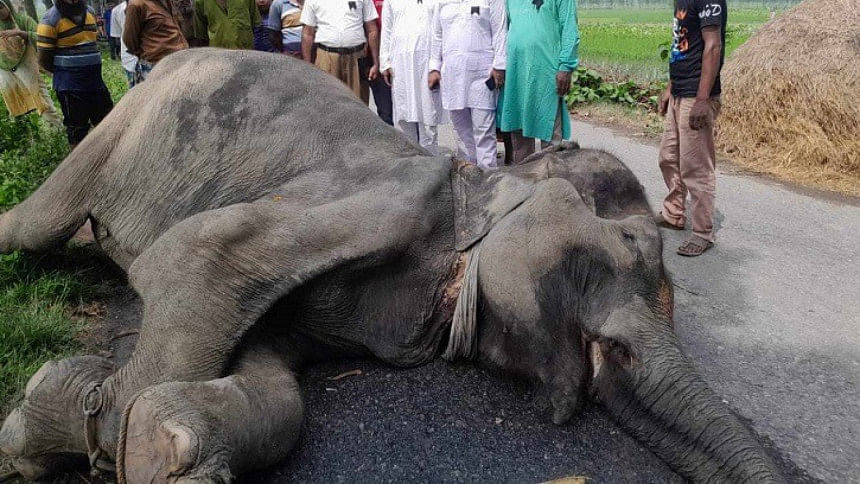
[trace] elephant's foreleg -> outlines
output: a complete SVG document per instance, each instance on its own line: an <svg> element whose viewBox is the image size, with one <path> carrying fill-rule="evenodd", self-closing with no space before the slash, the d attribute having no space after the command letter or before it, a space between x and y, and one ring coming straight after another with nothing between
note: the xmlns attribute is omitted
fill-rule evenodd
<svg viewBox="0 0 860 484"><path fill-rule="evenodd" d="M98 418L99 446L110 455L115 449L119 413L138 391L156 384L175 381L205 381L224 376L229 362L246 331L278 300L300 285L339 265L362 259L369 253L378 257L405 241L404 221L393 215L390 201L368 196L357 206L355 201L334 202L321 207L301 208L271 201L236 205L196 215L175 226L135 260L130 272L130 280L144 300L144 319L136 349L128 363L105 381L102 390L105 404Z"/></svg>
<svg viewBox="0 0 860 484"><path fill-rule="evenodd" d="M228 377L205 382L165 383L146 389L130 403L124 415L117 459L118 480L132 484L170 481L169 477L192 482L229 482L240 473L269 466L283 459L297 440L302 422L303 408L298 385L292 373L274 351L269 352L262 346L253 346L244 352L237 372Z"/></svg>

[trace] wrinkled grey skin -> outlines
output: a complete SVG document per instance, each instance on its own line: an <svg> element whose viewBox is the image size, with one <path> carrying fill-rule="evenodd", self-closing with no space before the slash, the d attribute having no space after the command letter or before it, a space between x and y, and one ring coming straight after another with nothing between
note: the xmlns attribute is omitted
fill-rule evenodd
<svg viewBox="0 0 860 484"><path fill-rule="evenodd" d="M119 466L119 479L131 482L219 482L283 459L297 438L304 410L293 372L308 362L344 356L375 356L395 366L419 365L439 356L450 332L452 307L442 300L460 252L479 242L477 362L534 381L546 395L556 424L570 420L585 397L597 399L632 433L681 474L695 481L778 481L782 479L754 437L698 376L672 331L672 293L661 262L661 241L641 189L632 174L611 155L568 146L541 152L528 163L489 174L430 156L380 121L335 80L299 61L265 54L201 49L177 53L162 61L149 80L133 90L33 196L0 218L0 253L18 249L41 251L63 243L89 218L102 248L124 269L144 302L144 321L135 353L122 369L93 356L46 363L28 383L23 403L9 415L0 431L0 448L29 479L61 469L64 457L87 453L82 405L96 401L91 386L101 383L102 407L93 420L98 447Z"/></svg>

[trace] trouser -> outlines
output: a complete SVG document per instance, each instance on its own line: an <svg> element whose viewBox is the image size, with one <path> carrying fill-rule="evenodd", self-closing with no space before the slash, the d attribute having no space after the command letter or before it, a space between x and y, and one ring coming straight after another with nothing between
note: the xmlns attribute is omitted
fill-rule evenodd
<svg viewBox="0 0 860 484"><path fill-rule="evenodd" d="M424 148L434 155L438 155L438 130L436 125L428 125L418 122L398 121L398 128L414 143Z"/></svg>
<svg viewBox="0 0 860 484"><path fill-rule="evenodd" d="M714 122L719 113L721 105L718 96L710 99L710 118L707 126L695 131L689 127L689 113L695 101L693 98L672 97L664 123L664 128L659 151L659 164L664 180L669 191L663 203L663 217L670 223L680 226L685 224L685 200L688 192L690 197L693 234L713 242L713 218L715 195L715 167Z"/></svg>
<svg viewBox="0 0 860 484"><path fill-rule="evenodd" d="M151 63L142 59L138 59L135 67L134 78L134 85L139 84L145 81L151 72L154 68L154 64Z"/></svg>
<svg viewBox="0 0 860 484"><path fill-rule="evenodd" d="M136 76L134 71L131 71L124 69L129 89L133 88L136 84Z"/></svg>
<svg viewBox="0 0 860 484"><path fill-rule="evenodd" d="M529 156L535 153L536 149L536 139L531 137L524 137L521 129L510 133L513 152L512 160L512 164L520 164ZM541 148L544 149L553 144L559 144L562 140L562 108L561 104L557 113L551 140L548 142L541 140Z"/></svg>
<svg viewBox="0 0 860 484"><path fill-rule="evenodd" d="M66 127L68 141L70 145L77 145L84 139L91 127L96 127L114 106L107 90L98 91L58 91L57 96L61 106L64 118L63 122Z"/></svg>
<svg viewBox="0 0 860 484"><path fill-rule="evenodd" d="M316 51L315 65L322 70L332 75L340 80L360 99L367 104L369 103L369 91L362 92L358 64L358 60L362 54L362 51L349 54L340 54L331 52L318 48Z"/></svg>
<svg viewBox="0 0 860 484"><path fill-rule="evenodd" d="M461 151L466 160L484 169L489 169L497 167L497 152L495 128L495 111L490 109L466 108L464 109L450 111L451 120L461 142Z"/></svg>
<svg viewBox="0 0 860 484"><path fill-rule="evenodd" d="M54 129L62 129L63 124L56 110L47 87L44 82L40 82L40 95L43 97L44 109L41 113L42 118Z"/></svg>
<svg viewBox="0 0 860 484"><path fill-rule="evenodd" d="M383 121L390 125L393 125L393 116L391 87L386 83L381 75L378 75L376 79L372 81L368 81L369 72L373 64L372 57L363 57L358 60L360 79L362 86L362 93L367 92L368 87L372 92L378 115Z"/></svg>
<svg viewBox="0 0 860 484"><path fill-rule="evenodd" d="M108 42L110 50L110 55L111 59L118 59L120 55L120 45L119 38L110 36L108 38Z"/></svg>

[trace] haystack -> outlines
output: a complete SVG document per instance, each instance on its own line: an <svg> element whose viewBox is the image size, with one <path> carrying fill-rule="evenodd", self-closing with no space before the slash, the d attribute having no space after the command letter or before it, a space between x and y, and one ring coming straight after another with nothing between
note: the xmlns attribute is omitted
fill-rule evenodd
<svg viewBox="0 0 860 484"><path fill-rule="evenodd" d="M733 53L723 69L723 109L719 122L719 144L733 159L756 170L787 179L860 196L860 0L806 0L768 23Z"/></svg>

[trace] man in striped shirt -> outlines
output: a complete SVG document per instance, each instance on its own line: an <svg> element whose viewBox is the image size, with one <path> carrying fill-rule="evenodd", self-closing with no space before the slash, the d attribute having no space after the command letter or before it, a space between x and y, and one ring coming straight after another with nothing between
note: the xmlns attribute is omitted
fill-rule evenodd
<svg viewBox="0 0 860 484"><path fill-rule="evenodd" d="M53 74L53 85L62 109L69 143L73 147L82 141L91 127L95 127L108 113L113 106L109 93L102 78L101 67L101 55L97 46L97 26L94 12L86 6L86 0L55 0L55 6L47 11L37 28L37 43L40 66Z"/></svg>

